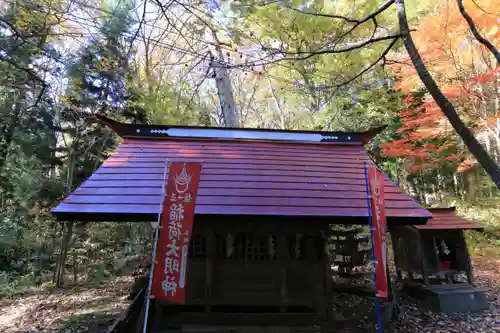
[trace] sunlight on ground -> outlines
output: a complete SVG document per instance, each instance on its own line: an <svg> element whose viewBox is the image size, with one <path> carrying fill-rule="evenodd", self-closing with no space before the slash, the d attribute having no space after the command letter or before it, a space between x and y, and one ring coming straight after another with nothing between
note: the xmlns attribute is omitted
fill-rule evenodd
<svg viewBox="0 0 500 333"><path fill-rule="evenodd" d="M0 332L7 333L34 332L97 332L95 327L100 326L107 327L128 305L128 301L124 300L131 283L130 279L118 279L110 282L100 288L90 289L78 287L34 295L18 297L12 300L5 299L0 302ZM80 328L75 331L71 328Z"/></svg>

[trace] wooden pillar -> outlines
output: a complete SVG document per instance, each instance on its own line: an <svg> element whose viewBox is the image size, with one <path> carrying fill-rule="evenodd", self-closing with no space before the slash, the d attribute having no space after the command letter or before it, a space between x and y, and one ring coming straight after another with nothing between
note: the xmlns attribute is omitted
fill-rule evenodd
<svg viewBox="0 0 500 333"><path fill-rule="evenodd" d="M474 285L475 281L473 273L473 269L467 245L465 240L465 236L462 229L462 231L460 231L460 241L461 245L463 248L463 252L467 259L467 268L466 270L467 280L469 284Z"/></svg>
<svg viewBox="0 0 500 333"><path fill-rule="evenodd" d="M287 300L287 271L289 259L289 254L287 250L287 236L286 232L282 231L277 233L277 258L279 269L279 279L278 277L280 300L280 312L286 312Z"/></svg>
<svg viewBox="0 0 500 333"><path fill-rule="evenodd" d="M213 273L213 267L215 259L215 237L214 230L211 226L205 231L206 239L206 247L205 251L206 255L205 262L205 309L204 309L206 313L211 312L212 302L212 295Z"/></svg>
<svg viewBox="0 0 500 333"><path fill-rule="evenodd" d="M430 286L429 275L429 274L425 260L424 256L423 258L422 256L422 264L421 262L422 268L422 273L424 284L428 286L429 284Z"/></svg>
<svg viewBox="0 0 500 333"><path fill-rule="evenodd" d="M424 247L426 244L425 245L422 241L420 232L417 232L418 236L418 240L419 248L418 248L420 259L421 257L421 270L423 278L424 283L427 287L428 286L430 285L429 278L429 274L428 269L427 262L425 258L425 252Z"/></svg>
<svg viewBox="0 0 500 333"><path fill-rule="evenodd" d="M410 256L408 255L408 251L410 250L408 242L408 237L412 237L409 234L405 233L404 246L405 255L406 259L406 266L408 273L408 277L410 281L413 281L414 279L412 268L412 262L410 262ZM408 229L412 227L407 227Z"/></svg>
<svg viewBox="0 0 500 333"><path fill-rule="evenodd" d="M332 271L331 266L330 255L328 245L328 239L324 232L322 234L321 241L322 249L323 249L322 253L321 258L324 270L324 295L325 313L328 319L329 317L330 319L331 311L329 304L329 300L331 291L332 277Z"/></svg>
<svg viewBox="0 0 500 333"><path fill-rule="evenodd" d="M326 305L325 286L323 282L324 280L323 260L318 257L317 245L318 239L321 239L320 235L311 233L308 238L307 247L308 251L307 256L308 259L312 264L313 269L311 270L312 278L316 287L315 293L316 299L316 311L318 315L322 318L326 318Z"/></svg>
<svg viewBox="0 0 500 333"><path fill-rule="evenodd" d="M397 253L397 243L399 239L399 234L395 233L394 230L390 230L391 238L391 243L393 254L396 269L397 279L398 281L402 281L402 274L400 269L398 268L401 266L399 260Z"/></svg>

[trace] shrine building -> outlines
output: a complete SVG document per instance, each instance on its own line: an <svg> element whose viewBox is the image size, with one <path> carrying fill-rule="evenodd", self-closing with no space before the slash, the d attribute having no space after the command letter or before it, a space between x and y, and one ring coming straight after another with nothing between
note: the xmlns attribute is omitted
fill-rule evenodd
<svg viewBox="0 0 500 333"><path fill-rule="evenodd" d="M123 124L101 116L100 121L122 138L115 152L84 182L51 211L60 221L75 221L156 222L160 211L165 161L199 161L203 162L196 204L193 232L189 249L186 305L178 308L179 320L192 322L221 321L225 318L242 314L252 323L266 322L281 318L292 322L328 316L331 266L326 244L332 224L368 224L364 162L375 166L364 147L383 127L364 132L326 132ZM388 228L425 224L432 215L386 177L384 192ZM170 312L166 306L161 311Z"/></svg>

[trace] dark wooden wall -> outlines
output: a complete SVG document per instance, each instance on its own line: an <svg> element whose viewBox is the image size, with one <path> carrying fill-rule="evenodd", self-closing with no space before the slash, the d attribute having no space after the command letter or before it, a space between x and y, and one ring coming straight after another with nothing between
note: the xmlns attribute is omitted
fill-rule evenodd
<svg viewBox="0 0 500 333"><path fill-rule="evenodd" d="M420 239L420 234L417 229L410 227L399 227L397 228L390 229L396 267L399 270L408 272L421 273L423 264L422 259L422 251Z"/></svg>
<svg viewBox="0 0 500 333"><path fill-rule="evenodd" d="M187 305L202 305L208 313L215 307L232 307L242 309L249 307L273 308L281 312L307 308L322 315L326 313L330 266L325 248L327 224L308 223L306 219L287 224L262 218L204 218L195 220L187 276Z"/></svg>

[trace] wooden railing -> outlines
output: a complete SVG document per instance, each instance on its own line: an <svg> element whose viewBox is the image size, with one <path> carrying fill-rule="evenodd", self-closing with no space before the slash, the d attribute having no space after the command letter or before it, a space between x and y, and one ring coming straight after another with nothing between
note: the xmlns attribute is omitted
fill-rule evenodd
<svg viewBox="0 0 500 333"><path fill-rule="evenodd" d="M141 315L141 311L144 305L145 297L147 286L145 286L137 295L133 300L131 304L128 308L108 329L108 333L134 333L137 325L137 321L140 320Z"/></svg>

